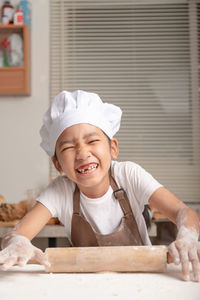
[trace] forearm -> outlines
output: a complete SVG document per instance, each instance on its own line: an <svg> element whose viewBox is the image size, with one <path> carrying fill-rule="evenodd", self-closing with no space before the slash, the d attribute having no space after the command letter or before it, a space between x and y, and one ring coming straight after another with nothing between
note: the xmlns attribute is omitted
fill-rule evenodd
<svg viewBox="0 0 200 300"><path fill-rule="evenodd" d="M188 231L189 230L198 236L199 236L200 229L199 226L199 219L197 214L194 210L189 207L182 207L178 212L176 218L176 223L178 231L178 233L177 238L184 235L184 231Z"/></svg>
<svg viewBox="0 0 200 300"><path fill-rule="evenodd" d="M14 229L6 234L3 238L1 244L2 250L6 247L10 240L13 236L20 235L25 237L29 240L30 240L36 236L38 232L42 229L49 219L50 219L51 215L48 209L41 204L37 203L30 212L26 214L20 222L16 225Z"/></svg>

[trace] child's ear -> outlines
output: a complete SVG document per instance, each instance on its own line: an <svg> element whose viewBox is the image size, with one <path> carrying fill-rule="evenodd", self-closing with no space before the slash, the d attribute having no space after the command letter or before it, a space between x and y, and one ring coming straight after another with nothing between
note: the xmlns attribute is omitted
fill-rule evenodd
<svg viewBox="0 0 200 300"><path fill-rule="evenodd" d="M51 159L57 171L61 174L62 173L62 169L59 162L55 156L54 155Z"/></svg>
<svg viewBox="0 0 200 300"><path fill-rule="evenodd" d="M117 159L119 152L118 142L117 139L115 139L115 138L111 140L111 155L112 159Z"/></svg>

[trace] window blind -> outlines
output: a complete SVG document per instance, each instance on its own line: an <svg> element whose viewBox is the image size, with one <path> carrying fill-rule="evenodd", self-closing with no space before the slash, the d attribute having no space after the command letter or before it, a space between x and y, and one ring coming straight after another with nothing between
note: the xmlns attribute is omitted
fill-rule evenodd
<svg viewBox="0 0 200 300"><path fill-rule="evenodd" d="M51 0L50 11L50 95L51 99L63 89L71 91L79 89L98 93L103 100L120 106L123 111L121 127L117 136L120 148L119 161L129 160L138 163L148 171L160 182L185 202L196 203L200 201L200 139L199 135L200 123L198 85L198 14L199 9L195 0L187 1L152 1L116 0L99 1L95 0ZM54 178L57 174L51 164L50 176Z"/></svg>

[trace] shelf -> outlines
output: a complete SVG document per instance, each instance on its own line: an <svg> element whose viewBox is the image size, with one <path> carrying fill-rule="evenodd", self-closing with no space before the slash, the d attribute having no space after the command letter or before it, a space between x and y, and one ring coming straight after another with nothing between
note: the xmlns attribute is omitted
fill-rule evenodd
<svg viewBox="0 0 200 300"><path fill-rule="evenodd" d="M0 67L0 96L4 95L5 96L15 95L18 96L25 96L30 95L31 90L30 77L31 72L30 67L31 69L30 62L30 34L29 29L27 25L15 25L11 24L9 25L0 25L0 40L4 39L13 33L17 33L20 34L23 40L24 62L24 66L16 66Z"/></svg>
<svg viewBox="0 0 200 300"><path fill-rule="evenodd" d="M0 67L0 72L3 71L4 72L9 71L7 72L15 70L17 71L18 70L24 70L24 66L15 66L17 67L11 66L7 66L9 67Z"/></svg>

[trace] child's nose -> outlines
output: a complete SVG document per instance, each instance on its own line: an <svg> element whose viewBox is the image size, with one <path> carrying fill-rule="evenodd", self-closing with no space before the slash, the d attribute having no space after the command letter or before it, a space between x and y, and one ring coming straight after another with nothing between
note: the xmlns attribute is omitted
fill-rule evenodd
<svg viewBox="0 0 200 300"><path fill-rule="evenodd" d="M89 150L87 146L82 146L78 148L76 152L76 159L79 160L86 160L90 155L90 154Z"/></svg>

